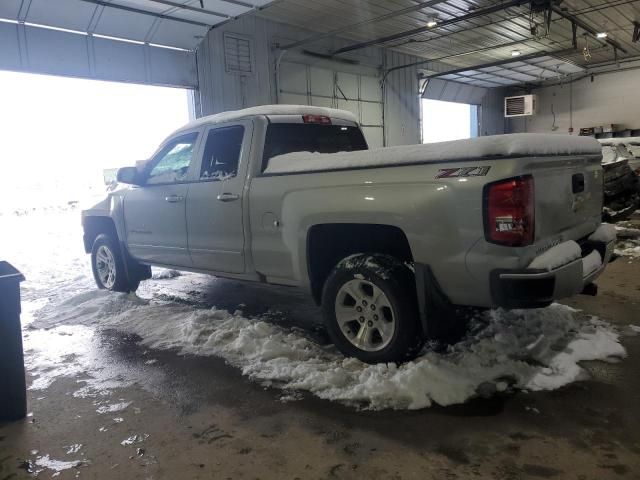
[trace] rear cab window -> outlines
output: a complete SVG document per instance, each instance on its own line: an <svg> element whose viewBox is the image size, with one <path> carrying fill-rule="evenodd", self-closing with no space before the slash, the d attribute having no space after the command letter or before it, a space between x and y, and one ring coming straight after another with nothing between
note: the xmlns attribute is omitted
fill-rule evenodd
<svg viewBox="0 0 640 480"><path fill-rule="evenodd" d="M333 125L309 123L270 123L267 128L262 163L262 172L266 169L271 158L281 155L297 152L328 153L347 152L368 149L366 141L359 127L352 125Z"/></svg>
<svg viewBox="0 0 640 480"><path fill-rule="evenodd" d="M206 142L203 156L199 178L201 180L226 180L235 177L237 174L245 129L243 125L236 125L232 126L216 128L209 131Z"/></svg>

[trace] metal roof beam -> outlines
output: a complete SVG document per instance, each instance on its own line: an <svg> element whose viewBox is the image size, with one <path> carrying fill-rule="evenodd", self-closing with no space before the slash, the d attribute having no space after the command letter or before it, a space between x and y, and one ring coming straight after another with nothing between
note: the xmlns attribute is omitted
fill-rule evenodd
<svg viewBox="0 0 640 480"><path fill-rule="evenodd" d="M346 46L331 53L335 55L352 51L380 44L413 36L426 31L435 30L444 26L451 25L476 18L507 9L507 8L520 6L529 3L529 0L512 0L508 2L477 10L467 14L439 22L436 26L431 27L425 26L375 39Z"/></svg>
<svg viewBox="0 0 640 480"><path fill-rule="evenodd" d="M597 33L595 29L590 26L585 22L574 15L568 13L556 6L552 7L553 12L557 14L563 18L575 24L590 34L595 37ZM624 53L629 53L619 43L614 40L608 38L603 41L614 47L614 49L619 50Z"/></svg>
<svg viewBox="0 0 640 480"><path fill-rule="evenodd" d="M554 70L550 68L541 66L535 63L527 63L526 65L534 67L540 70L548 72L553 75L564 74L558 70ZM507 70L522 74L534 76L529 73L518 70L518 69L523 67L504 68ZM514 63L519 62L518 57L514 57Z"/></svg>
<svg viewBox="0 0 640 480"><path fill-rule="evenodd" d="M481 81L484 79L478 77L481 75L487 75L506 80L516 83L519 82L525 82L529 80L524 80L518 79L505 75L480 69L476 71L479 72L472 75L468 75L467 78L475 79ZM504 68L502 69L519 75L523 75L532 79L533 80L537 80L540 78L529 74L508 69Z"/></svg>
<svg viewBox="0 0 640 480"><path fill-rule="evenodd" d="M142 9L111 3L101 0L79 0L84 2L105 7L112 8L139 14L144 15L152 16L157 18L179 22L197 26L210 28L212 25L204 23L163 14Z"/></svg>
<svg viewBox="0 0 640 480"><path fill-rule="evenodd" d="M147 1L185 10L196 12L209 15L217 16L223 18L231 18L231 16L223 13L196 7L186 4L181 4L173 1L165 0L147 0ZM252 8L250 5L248 8Z"/></svg>
<svg viewBox="0 0 640 480"><path fill-rule="evenodd" d="M328 32L315 35L302 40L281 46L280 49L287 50L295 48L346 32L349 32L356 28L389 19L426 8L434 6L441 3L444 3L448 0L433 0L429 1L425 1L413 6L398 10L376 17L335 29Z"/></svg>
<svg viewBox="0 0 640 480"><path fill-rule="evenodd" d="M397 66L387 70L390 72L406 68L427 64L433 62L437 62L470 55L479 54L493 50L515 46L531 41L531 38L526 40L521 40L479 48L459 53L432 58ZM515 58L514 61L518 61Z"/></svg>
<svg viewBox="0 0 640 480"><path fill-rule="evenodd" d="M494 62L460 68L428 75L423 78L437 78L446 75L457 74L471 70L479 70L485 68L502 66L506 64L517 62L525 62L546 56L565 55L576 51L573 49L565 49L561 50L548 52L549 51L543 51L519 57L517 59L511 58Z"/></svg>
<svg viewBox="0 0 640 480"><path fill-rule="evenodd" d="M481 82L493 85L496 87L504 87L508 85L490 80L482 79L477 79L472 76L463 75L459 75L459 77L469 80L471 82ZM493 88L491 87L481 86L476 83L467 83L459 79L443 79L443 80L451 82L461 83L467 85L476 86L482 88Z"/></svg>

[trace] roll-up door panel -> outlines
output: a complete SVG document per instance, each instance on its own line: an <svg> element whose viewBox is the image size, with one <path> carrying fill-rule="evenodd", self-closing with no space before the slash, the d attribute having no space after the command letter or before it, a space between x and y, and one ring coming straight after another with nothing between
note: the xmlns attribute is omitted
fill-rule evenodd
<svg viewBox="0 0 640 480"><path fill-rule="evenodd" d="M338 98L343 98L342 93L349 100L355 100L359 99L358 88L358 76L349 73L337 72L337 84L339 88L337 93Z"/></svg>
<svg viewBox="0 0 640 480"><path fill-rule="evenodd" d="M378 78L365 76L361 76L361 91L360 98L363 100L378 102L382 102L382 90L380 85L380 81Z"/></svg>
<svg viewBox="0 0 640 480"><path fill-rule="evenodd" d="M346 101L339 98L338 101L338 108L344 110L345 110L352 112L359 120L360 116L359 105L360 102L356 101L350 101L348 100Z"/></svg>
<svg viewBox="0 0 640 480"><path fill-rule="evenodd" d="M311 104L314 106L324 107L329 108L333 108L334 103L332 98L313 96L311 98Z"/></svg>
<svg viewBox="0 0 640 480"><path fill-rule="evenodd" d="M362 115L362 125L373 125L380 126L383 124L382 111L382 104L378 103L368 102L360 102L361 111Z"/></svg>
<svg viewBox="0 0 640 480"><path fill-rule="evenodd" d="M280 67L280 89L284 92L302 94L306 96L307 92L307 69L304 65L293 63L282 63ZM306 99L304 103L306 105Z"/></svg>
<svg viewBox="0 0 640 480"><path fill-rule="evenodd" d="M383 145L383 131L382 127L363 127L363 131L366 140L370 149L382 147Z"/></svg>
<svg viewBox="0 0 640 480"><path fill-rule="evenodd" d="M297 105L306 105L308 104L306 95L293 94L289 93L281 93L280 98L280 104Z"/></svg>
<svg viewBox="0 0 640 480"><path fill-rule="evenodd" d="M320 96L333 97L334 91L334 72L330 70L314 67L310 67L309 70L311 94L315 96Z"/></svg>

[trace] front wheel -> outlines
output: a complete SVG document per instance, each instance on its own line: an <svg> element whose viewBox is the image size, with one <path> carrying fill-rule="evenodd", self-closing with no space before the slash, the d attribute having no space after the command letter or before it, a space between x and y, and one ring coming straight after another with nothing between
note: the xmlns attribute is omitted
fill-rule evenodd
<svg viewBox="0 0 640 480"><path fill-rule="evenodd" d="M127 293L137 290L140 281L130 282L127 275L121 253L116 241L106 234L101 234L95 239L92 250L91 257L92 268L95 281L98 288Z"/></svg>
<svg viewBox="0 0 640 480"><path fill-rule="evenodd" d="M392 362L408 361L416 357L423 344L423 337L420 325L415 290L415 282L413 274L409 268L400 261L390 256L358 254L342 260L333 270L324 286L322 301L323 314L329 335L339 350L346 355L355 357L367 363Z"/></svg>

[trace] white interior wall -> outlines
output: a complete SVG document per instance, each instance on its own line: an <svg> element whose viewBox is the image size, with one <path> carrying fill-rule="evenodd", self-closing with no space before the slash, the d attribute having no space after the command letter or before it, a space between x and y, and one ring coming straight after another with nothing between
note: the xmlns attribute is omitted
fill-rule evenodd
<svg viewBox="0 0 640 480"><path fill-rule="evenodd" d="M385 104L384 114L386 146L412 144L421 143L420 120L421 109L419 91L418 73L416 67L397 70L388 75L385 84L384 98ZM389 69L397 66L404 65L417 61L416 57L411 56L389 50L385 50L384 56L385 68Z"/></svg>
<svg viewBox="0 0 640 480"><path fill-rule="evenodd" d="M196 96L196 111L199 116L264 104L295 101L308 104L328 102L333 86L326 85L330 80L329 72L336 72L339 85L356 86L352 93L344 92L349 100L345 101L336 96L331 106L355 110L363 124L372 126L364 131L373 147L381 142L377 127L381 113L384 118L384 137L386 145L416 144L420 142L419 122L420 114L417 73L416 67L399 70L389 75L385 84L384 95L380 81L383 69L415 62L416 58L375 47L359 50L346 57L358 63L354 64L315 57L295 52L286 52L280 60L281 90L284 82L289 90L292 85L307 85L308 91L288 92L278 96L276 90L276 65L280 51L274 48L276 43L282 45L307 38L314 33L252 16L246 16L210 31L197 50L199 89ZM250 41L252 52L252 73L241 74L225 71L224 36L225 32L231 33ZM347 41L331 38L303 47L314 52L325 53L343 46ZM384 113L374 104L380 98L384 98ZM380 97L372 91L376 79L380 89ZM283 83L282 75L288 76ZM317 93L324 90L327 95Z"/></svg>
<svg viewBox="0 0 640 480"><path fill-rule="evenodd" d="M479 114L480 120L480 127L479 134L482 136L506 134L505 127L505 121L503 111L504 98L507 93L506 89L498 88L490 88L484 96L480 105L480 110Z"/></svg>
<svg viewBox="0 0 640 480"><path fill-rule="evenodd" d="M580 128L613 124L620 124L625 128L640 129L640 70L635 69L595 75L592 81L590 76L576 80L572 83L564 83L537 89L532 92L538 96L537 115L520 119L508 119L508 132L560 133L566 135L573 124L574 134L578 134ZM552 107L556 117L555 124L558 128L553 130L554 123Z"/></svg>

